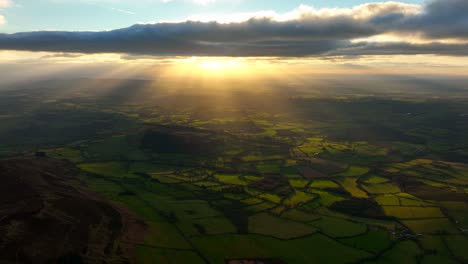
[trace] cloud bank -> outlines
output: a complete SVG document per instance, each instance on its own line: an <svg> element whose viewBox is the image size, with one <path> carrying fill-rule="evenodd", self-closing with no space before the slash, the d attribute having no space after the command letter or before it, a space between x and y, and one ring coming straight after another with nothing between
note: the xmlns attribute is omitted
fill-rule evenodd
<svg viewBox="0 0 468 264"><path fill-rule="evenodd" d="M13 2L10 0L0 0L0 9L7 8L13 5Z"/></svg>
<svg viewBox="0 0 468 264"><path fill-rule="evenodd" d="M0 0L0 12L3 9L9 8L9 7L13 6L13 2L10 0ZM0 26L1 26L7 23L6 17L0 14Z"/></svg>
<svg viewBox="0 0 468 264"><path fill-rule="evenodd" d="M284 14L277 14L273 12L262 12L228 23L201 21L190 21L171 23L138 24L128 28L99 32L57 32L49 31L8 34L0 34L0 49L38 51L94 53L121 53L146 55L213 56L288 56L301 57L305 56L358 55L434 54L441 55L468 55L468 0L435 0L423 6L396 2L371 3L345 9L316 9L306 6L302 6L292 12ZM392 41L356 41L356 39L364 39L383 35L395 36ZM424 40L421 44L411 39Z"/></svg>

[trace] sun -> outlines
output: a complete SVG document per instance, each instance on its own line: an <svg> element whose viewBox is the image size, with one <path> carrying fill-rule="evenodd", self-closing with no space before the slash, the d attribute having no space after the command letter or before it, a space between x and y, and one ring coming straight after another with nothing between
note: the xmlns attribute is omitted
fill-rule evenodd
<svg viewBox="0 0 468 264"><path fill-rule="evenodd" d="M214 71L217 71L222 70L225 68L226 68L222 61L221 61L215 60L217 61L207 61L199 64L198 66L203 69Z"/></svg>
<svg viewBox="0 0 468 264"><path fill-rule="evenodd" d="M164 73L171 76L179 76L182 78L186 78L222 81L247 80L260 79L263 77L271 76L272 74L276 75L277 71L276 67L270 64L263 58L228 57L187 57L183 58L176 58L170 61Z"/></svg>
<svg viewBox="0 0 468 264"><path fill-rule="evenodd" d="M198 59L195 63L197 67L201 70L205 71L218 72L229 72L238 71L246 66L238 59L234 58L201 58L203 59Z"/></svg>

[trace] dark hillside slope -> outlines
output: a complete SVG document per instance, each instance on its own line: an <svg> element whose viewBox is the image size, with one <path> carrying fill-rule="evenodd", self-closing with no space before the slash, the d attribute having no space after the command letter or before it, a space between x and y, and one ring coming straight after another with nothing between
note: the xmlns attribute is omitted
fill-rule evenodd
<svg viewBox="0 0 468 264"><path fill-rule="evenodd" d="M73 186L78 182L74 181L77 170L70 163L42 158L17 158L0 160L0 254L4 263L124 263L128 261L119 245L119 240L122 235L122 224L121 215L117 209L91 194L81 191Z"/></svg>

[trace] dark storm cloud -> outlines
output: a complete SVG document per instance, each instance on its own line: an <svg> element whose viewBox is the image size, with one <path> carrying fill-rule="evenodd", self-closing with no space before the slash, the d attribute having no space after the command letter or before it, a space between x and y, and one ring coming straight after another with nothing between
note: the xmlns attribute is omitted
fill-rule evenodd
<svg viewBox="0 0 468 264"><path fill-rule="evenodd" d="M400 13L390 13L373 18L370 22L377 28L382 31L418 33L430 38L455 38L464 39L468 38L468 0L436 0L428 3L420 14L410 16L406 16Z"/></svg>
<svg viewBox="0 0 468 264"><path fill-rule="evenodd" d="M10 34L0 34L0 49L61 52L96 53L125 53L145 55L178 55L237 56L318 56L326 54L350 54L355 55L378 54L424 54L467 55L467 45L460 45L435 43L422 45L399 43L374 44L370 43L351 43L351 39L368 37L386 33L412 33L429 37L435 42L441 38L455 38L468 40L468 0L438 0L429 3L422 10L417 6L394 2L376 3L359 6L352 9L330 10L316 10L310 9L299 11L294 19L254 18L244 22L227 24L198 22L139 24L128 28L102 32L33 32Z"/></svg>
<svg viewBox="0 0 468 264"><path fill-rule="evenodd" d="M281 55L290 56L319 54L342 46L348 43L347 39L375 33L372 29L354 25L350 20L324 21L320 24L307 21L299 21L277 22L267 19L253 19L246 22L229 24L192 22L137 25L128 28L105 32L42 32L20 33L8 35L0 35L0 48L4 49L94 53L107 52L170 55L215 55L238 56L268 56Z"/></svg>

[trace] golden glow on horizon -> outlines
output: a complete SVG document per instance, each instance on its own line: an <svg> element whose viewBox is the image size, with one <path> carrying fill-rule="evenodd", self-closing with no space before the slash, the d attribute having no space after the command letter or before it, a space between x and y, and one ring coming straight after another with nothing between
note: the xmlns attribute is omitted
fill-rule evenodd
<svg viewBox="0 0 468 264"><path fill-rule="evenodd" d="M468 61L454 56L420 55L401 55L346 57L289 58L284 57L165 57L116 54L92 54L8 51L0 51L0 66L3 66L3 75L11 79L23 80L28 78L71 77L75 76L79 78L155 79L162 78L177 78L190 79L192 83L205 82L207 87L214 81L218 83L227 82L234 80L255 80L270 79L283 80L325 75L357 75L388 74L407 75L416 74L453 75L468 76Z"/></svg>
<svg viewBox="0 0 468 264"><path fill-rule="evenodd" d="M146 80L144 89L134 90L139 93L139 98L150 98L172 94L187 94L216 93L221 90L223 95L208 103L225 106L236 105L239 99L232 91L245 90L251 92L258 92L270 90L275 87L291 87L295 89L312 89L321 83L323 79L339 80L344 76L357 76L388 75L448 75L468 76L468 61L452 56L417 55L305 58L227 57L166 57L134 56L118 54L65 54L61 53L0 51L0 78L4 84L13 84L26 81L83 78L92 79L92 85L88 82L77 82L76 89L101 96L114 93L116 87L130 83L134 80ZM57 90L57 96L65 95L70 90ZM137 99L130 95L129 102ZM159 88L164 87L163 91Z"/></svg>

